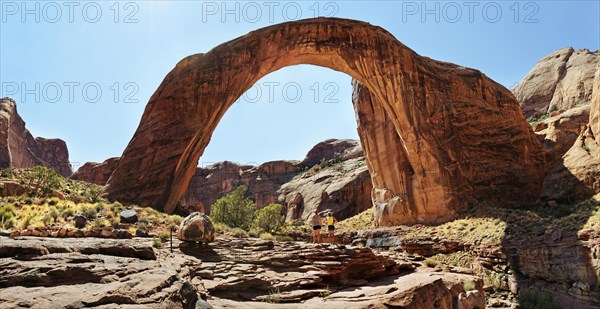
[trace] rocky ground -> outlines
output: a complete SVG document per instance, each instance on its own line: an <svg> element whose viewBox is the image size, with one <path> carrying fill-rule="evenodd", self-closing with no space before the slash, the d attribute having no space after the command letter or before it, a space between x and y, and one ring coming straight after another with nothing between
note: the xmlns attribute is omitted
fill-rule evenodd
<svg viewBox="0 0 600 309"><path fill-rule="evenodd" d="M63 239L26 237L0 238L0 308L210 308L313 308L327 306L331 308L387 308L391 307L414 308L455 308L459 302L464 309L483 305L483 281L476 276L424 267L422 263L400 252L388 251L379 253L371 249L351 246L297 242L277 242L254 239L219 238L208 246L191 245L174 240L172 253L168 247L156 250L148 239L111 240L93 238Z"/></svg>

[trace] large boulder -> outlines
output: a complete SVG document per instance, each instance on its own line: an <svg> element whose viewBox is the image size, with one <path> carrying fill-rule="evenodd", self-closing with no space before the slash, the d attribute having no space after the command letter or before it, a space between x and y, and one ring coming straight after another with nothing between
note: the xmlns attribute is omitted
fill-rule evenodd
<svg viewBox="0 0 600 309"><path fill-rule="evenodd" d="M572 47L568 47L554 52L541 59L535 66L519 83L514 90L515 95L521 106L526 117L543 114L556 109L567 109L579 103L590 102L591 100L594 77L598 63L600 63L600 51L591 51L584 49L575 51Z"/></svg>
<svg viewBox="0 0 600 309"><path fill-rule="evenodd" d="M136 211L131 209L127 210L124 210L120 212L120 221L121 223L125 223L132 224L137 222L138 220L138 215Z"/></svg>
<svg viewBox="0 0 600 309"><path fill-rule="evenodd" d="M11 167L22 168L28 168L36 166L44 166L49 167L55 170L60 174L66 177L72 173L67 146L63 140L57 139L34 138L26 128L25 123L18 113L16 103L13 99L8 98L4 98L0 100L0 168L7 168Z"/></svg>
<svg viewBox="0 0 600 309"><path fill-rule="evenodd" d="M197 212L195 212L186 217L181 223L177 236L179 240L185 241L206 243L213 242L215 237L215 230L214 226L210 217L204 214Z"/></svg>

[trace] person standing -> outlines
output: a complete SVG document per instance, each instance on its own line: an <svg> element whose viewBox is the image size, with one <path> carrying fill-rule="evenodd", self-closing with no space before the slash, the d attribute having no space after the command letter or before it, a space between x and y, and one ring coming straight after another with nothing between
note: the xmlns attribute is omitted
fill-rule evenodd
<svg viewBox="0 0 600 309"><path fill-rule="evenodd" d="M314 243L318 243L320 242L321 228L322 221L320 215L318 214L318 210L314 210L314 215L311 221L313 230L313 241Z"/></svg>
<svg viewBox="0 0 600 309"><path fill-rule="evenodd" d="M326 219L327 226L328 230L329 238L330 238L332 243L335 243L334 234L335 228L334 224L338 221L333 217L332 212L329 212Z"/></svg>

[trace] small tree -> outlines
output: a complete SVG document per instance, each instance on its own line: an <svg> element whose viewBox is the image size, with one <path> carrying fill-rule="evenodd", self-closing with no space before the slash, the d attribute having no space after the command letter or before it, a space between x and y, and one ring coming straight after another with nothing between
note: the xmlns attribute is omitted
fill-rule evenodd
<svg viewBox="0 0 600 309"><path fill-rule="evenodd" d="M63 180L63 177L55 171L53 169L41 166L36 166L29 170L25 173L24 177L30 190L29 195L32 197L40 197L51 196L54 190L59 189Z"/></svg>
<svg viewBox="0 0 600 309"><path fill-rule="evenodd" d="M283 205L278 204L271 204L257 211L255 218L253 222L253 227L261 229L270 233L274 233L278 231L283 226L285 222L285 218L282 214Z"/></svg>
<svg viewBox="0 0 600 309"><path fill-rule="evenodd" d="M252 222L256 206L254 202L244 196L247 189L247 187L243 185L238 187L230 193L218 199L211 207L210 216L215 222L222 223L230 227L248 230Z"/></svg>

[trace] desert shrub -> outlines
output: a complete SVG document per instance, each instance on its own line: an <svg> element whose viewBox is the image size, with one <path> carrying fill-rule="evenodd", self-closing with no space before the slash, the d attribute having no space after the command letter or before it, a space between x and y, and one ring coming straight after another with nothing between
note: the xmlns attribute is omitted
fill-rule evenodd
<svg viewBox="0 0 600 309"><path fill-rule="evenodd" d="M282 297L279 288L277 288L270 291L268 296L265 297L263 301L267 302L268 303L279 303L282 301Z"/></svg>
<svg viewBox="0 0 600 309"><path fill-rule="evenodd" d="M120 217L112 217L108 219L108 220L111 226L116 229L117 228L119 227L120 223Z"/></svg>
<svg viewBox="0 0 600 309"><path fill-rule="evenodd" d="M258 238L263 231L259 229L255 228L251 228L249 232L248 230L248 236Z"/></svg>
<svg viewBox="0 0 600 309"><path fill-rule="evenodd" d="M0 220L1 228L4 229L12 228L15 224L15 208L12 204L8 204L3 206L0 208Z"/></svg>
<svg viewBox="0 0 600 309"><path fill-rule="evenodd" d="M246 238L248 237L248 233L244 230L240 228L231 228L229 231L230 235L237 238Z"/></svg>
<svg viewBox="0 0 600 309"><path fill-rule="evenodd" d="M49 213L44 214L42 218L42 223L43 221L44 225L49 225L53 219L52 214L48 212Z"/></svg>
<svg viewBox="0 0 600 309"><path fill-rule="evenodd" d="M97 228L101 228L110 226L110 222L107 220L103 218L96 218L92 223L92 227Z"/></svg>
<svg viewBox="0 0 600 309"><path fill-rule="evenodd" d="M323 289L320 293L320 295L323 299L324 298L332 294L332 292L328 285L327 287Z"/></svg>
<svg viewBox="0 0 600 309"><path fill-rule="evenodd" d="M140 216L139 215L137 223L138 221L138 223L142 223L148 225L150 222L148 218L144 216Z"/></svg>
<svg viewBox="0 0 600 309"><path fill-rule="evenodd" d="M276 240L275 235L274 237L271 233L265 232L264 232L260 234L260 238L264 240Z"/></svg>
<svg viewBox="0 0 600 309"><path fill-rule="evenodd" d="M60 188L64 179L62 176L52 169L46 167L40 166L36 166L30 169L29 169L24 172L23 179L25 183L29 189L29 197L38 197L51 196L54 191Z"/></svg>
<svg viewBox="0 0 600 309"><path fill-rule="evenodd" d="M149 207L146 207L141 211L140 215L140 219L145 218L148 222L149 223L156 225L156 224L160 224L161 214L155 209Z"/></svg>
<svg viewBox="0 0 600 309"><path fill-rule="evenodd" d="M75 213L74 209L69 207L65 207L67 208L63 208L63 210L61 212L61 216L64 220L65 219L69 217L73 217Z"/></svg>
<svg viewBox="0 0 600 309"><path fill-rule="evenodd" d="M183 220L183 219L181 216L177 215L172 215L168 216L166 221L167 225L171 226L171 225L175 226L179 226Z"/></svg>
<svg viewBox="0 0 600 309"><path fill-rule="evenodd" d="M466 281L464 282L463 283L463 287L466 292L473 290L475 290L475 286L474 282L470 281Z"/></svg>
<svg viewBox="0 0 600 309"><path fill-rule="evenodd" d="M166 231L161 231L158 236L158 237L162 243L163 241L163 243L168 241L170 237L170 233Z"/></svg>
<svg viewBox="0 0 600 309"><path fill-rule="evenodd" d="M279 204L271 204L267 206L257 211L256 210L255 218L253 222L253 227L258 228L270 233L276 233L284 226L285 222L285 218L282 214L283 206Z"/></svg>
<svg viewBox="0 0 600 309"><path fill-rule="evenodd" d="M108 219L112 218L114 217L114 213L110 210L108 210L104 212L104 216Z"/></svg>
<svg viewBox="0 0 600 309"><path fill-rule="evenodd" d="M116 213L121 211L122 210L126 207L119 202L114 202L111 206L111 210ZM132 206L133 208L133 205Z"/></svg>
<svg viewBox="0 0 600 309"><path fill-rule="evenodd" d="M18 220L17 224L19 228L24 229L28 227L31 223L35 216L34 214L28 213L27 213Z"/></svg>
<svg viewBox="0 0 600 309"><path fill-rule="evenodd" d="M13 178L15 173L14 172L12 169L8 168L6 169L4 169L0 170L0 177L5 178Z"/></svg>
<svg viewBox="0 0 600 309"><path fill-rule="evenodd" d="M246 186L240 186L230 193L220 198L212 205L211 209L210 216L214 222L222 223L233 228L240 228L246 230L248 230L251 224L256 206L254 202L244 196L246 190Z"/></svg>
<svg viewBox="0 0 600 309"><path fill-rule="evenodd" d="M276 235L275 238L277 241L281 241L283 242L287 241L291 241L295 240L290 236L284 235Z"/></svg>
<svg viewBox="0 0 600 309"><path fill-rule="evenodd" d="M438 265L438 261L435 261L437 260L430 258L428 258L424 260L423 263L425 265L428 267L433 268L437 266Z"/></svg>
<svg viewBox="0 0 600 309"><path fill-rule="evenodd" d="M89 220L96 218L97 214L97 211L95 207L89 205L85 205L81 207L81 213Z"/></svg>
<svg viewBox="0 0 600 309"><path fill-rule="evenodd" d="M143 230L147 229L147 228L149 224L147 220L139 220L138 218L138 222L135 223L135 226L139 229L143 229Z"/></svg>
<svg viewBox="0 0 600 309"><path fill-rule="evenodd" d="M162 248L162 243L163 243L160 238L154 238L153 241L153 247L158 249Z"/></svg>
<svg viewBox="0 0 600 309"><path fill-rule="evenodd" d="M86 201L90 203L96 203L102 201L101 194L102 196L103 191L102 187L99 186L94 184L92 184L87 188L86 192L87 191L85 195Z"/></svg>

